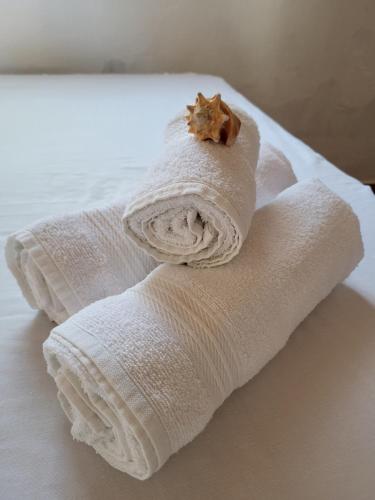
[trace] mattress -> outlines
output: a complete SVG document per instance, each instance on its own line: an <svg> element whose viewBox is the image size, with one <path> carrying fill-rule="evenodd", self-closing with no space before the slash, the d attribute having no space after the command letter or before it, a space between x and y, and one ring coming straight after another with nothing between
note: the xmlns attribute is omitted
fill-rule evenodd
<svg viewBox="0 0 375 500"><path fill-rule="evenodd" d="M0 268L0 495L1 500L25 498L41 500L80 499L184 500L231 499L305 499L374 499L375 486L375 200L369 188L343 173L280 126L218 77L192 74L165 75L90 76L5 76L0 78L0 169L0 234L2 247L9 233L43 216L90 206L119 197L137 181L147 166L161 151L163 129L169 118L193 100L197 90L209 95L220 91L226 101L244 107L258 122L262 139L272 142L288 156L299 179L318 177L350 203L360 219L365 248L365 259L350 277L333 291L298 328L284 349L248 384L234 393L217 412L205 431L176 455L151 479L140 482L112 468L89 447L71 440L68 423L58 404L54 382L47 374L40 346L53 326L44 314L30 310L6 267L1 247Z"/></svg>

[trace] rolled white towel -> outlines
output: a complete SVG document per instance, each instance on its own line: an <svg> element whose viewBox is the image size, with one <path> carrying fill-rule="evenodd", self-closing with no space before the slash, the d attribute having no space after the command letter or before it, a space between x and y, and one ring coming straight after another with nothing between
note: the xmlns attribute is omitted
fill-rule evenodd
<svg viewBox="0 0 375 500"><path fill-rule="evenodd" d="M259 137L258 128L252 118L239 110L235 110L242 123L236 142L230 147L207 141L202 142L188 132L186 121L182 113L169 123L166 131L164 155L150 170L142 187L132 198L126 208L123 221L125 231L132 240L158 261L177 264L186 263L194 267L214 267L230 261L239 251L248 233L256 201L255 174L259 151Z"/></svg>
<svg viewBox="0 0 375 500"><path fill-rule="evenodd" d="M290 163L282 151L268 143L262 143L260 149L259 160L255 175L256 181L256 208L258 209L272 201L279 194L297 181Z"/></svg>
<svg viewBox="0 0 375 500"><path fill-rule="evenodd" d="M285 344L293 330L336 285L347 277L362 258L363 250L358 219L347 204L317 180L297 184L283 192L275 201L256 212L250 234L239 255L228 264L219 268L199 270L185 266L161 265L142 282L120 295L107 298L89 306L53 330L43 347L49 372L55 379L61 404L72 424L72 436L94 447L111 465L140 479L149 478L174 453L191 440L205 427L215 411L230 394L256 374Z"/></svg>
<svg viewBox="0 0 375 500"><path fill-rule="evenodd" d="M47 218L13 234L8 239L6 246L6 254L8 265L15 277L26 299L32 307L45 311L51 320L60 323L79 310L95 301L124 291L146 277L148 273L158 265L155 260L137 247L124 233L121 219L126 206L126 200L107 207L83 211L67 215ZM281 153L267 143L261 147L258 167L256 171L257 195L257 205L266 203L272 199L282 190L296 181L291 165Z"/></svg>
<svg viewBox="0 0 375 500"><path fill-rule="evenodd" d="M19 231L9 237L6 244L5 251L8 266L15 277L28 303L34 308L44 310L51 320L60 323L79 310L97 300L123 291L141 281L158 263L139 249L123 232L121 218L127 201L123 201L106 207L53 217L46 218Z"/></svg>

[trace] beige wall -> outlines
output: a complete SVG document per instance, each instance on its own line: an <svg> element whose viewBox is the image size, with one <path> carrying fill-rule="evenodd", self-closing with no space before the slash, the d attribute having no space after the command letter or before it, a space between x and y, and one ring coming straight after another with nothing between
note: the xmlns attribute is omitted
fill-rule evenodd
<svg viewBox="0 0 375 500"><path fill-rule="evenodd" d="M375 179L375 0L105 0L0 0L0 72L128 72L195 71L221 75L290 130L348 172L364 180Z"/></svg>

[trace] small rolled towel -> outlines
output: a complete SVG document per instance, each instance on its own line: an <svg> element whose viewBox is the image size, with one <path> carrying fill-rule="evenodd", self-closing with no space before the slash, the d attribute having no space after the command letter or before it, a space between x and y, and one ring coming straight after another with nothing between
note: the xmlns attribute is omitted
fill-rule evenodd
<svg viewBox="0 0 375 500"><path fill-rule="evenodd" d="M185 263L195 267L213 267L229 262L239 251L248 233L255 206L256 195L255 174L259 151L259 135L257 127L251 117L239 110L235 110L242 123L236 142L230 147L208 141L200 141L188 131L184 115L180 114L170 122L166 130L164 155L151 169L139 191L133 196L126 208L123 221L126 234L140 247L158 261L178 264Z"/></svg>
<svg viewBox="0 0 375 500"><path fill-rule="evenodd" d="M9 237L6 246L6 255L8 266L16 278L25 298L32 307L45 311L51 320L60 323L79 310L95 301L124 291L146 277L148 273L158 265L155 260L137 247L124 233L121 219L127 203L125 199L108 207L89 210L45 219L17 232ZM296 181L290 163L281 152L266 143L261 147L256 179L257 207L270 201L281 191Z"/></svg>
<svg viewBox="0 0 375 500"><path fill-rule="evenodd" d="M202 431L215 411L232 392L250 379L282 348L295 328L336 285L347 277L362 258L363 250L358 219L347 204L317 180L297 184L283 192L277 199L256 212L251 231L239 255L228 264L219 268L198 270L185 266L161 265L139 284L123 293L92 304L54 329L44 344L44 352L49 372L55 379L61 404L72 424L72 436L94 447L111 465L140 479L148 478L165 463L168 458Z"/></svg>

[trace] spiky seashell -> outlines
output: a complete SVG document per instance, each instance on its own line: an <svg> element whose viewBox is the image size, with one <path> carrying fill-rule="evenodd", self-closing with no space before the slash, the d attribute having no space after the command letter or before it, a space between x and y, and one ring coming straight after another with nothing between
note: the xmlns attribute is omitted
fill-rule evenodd
<svg viewBox="0 0 375 500"><path fill-rule="evenodd" d="M230 146L234 143L239 132L241 124L239 118L234 114L226 103L221 100L221 95L217 94L211 98L207 99L201 93L197 93L195 105L188 105L187 108L189 112L186 117L189 128L189 133L193 133L200 140L211 140L217 143L221 143Z"/></svg>

